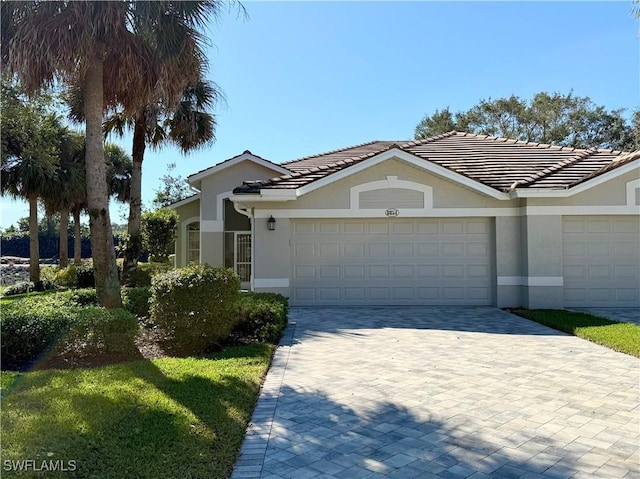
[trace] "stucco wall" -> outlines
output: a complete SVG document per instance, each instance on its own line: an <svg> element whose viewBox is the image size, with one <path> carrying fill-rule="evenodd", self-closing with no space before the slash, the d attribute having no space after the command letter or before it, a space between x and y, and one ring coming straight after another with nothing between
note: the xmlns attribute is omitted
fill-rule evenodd
<svg viewBox="0 0 640 479"><path fill-rule="evenodd" d="M406 180L427 185L433 187L433 208L462 208L497 207L502 208L519 204L518 200L508 201L501 201L490 197L413 166L401 160L391 159L344 178L298 198L295 202L276 202L260 205L261 209L269 208L275 210L295 208L296 209L350 209L350 188L361 184L384 179L388 176L396 176L401 180Z"/></svg>
<svg viewBox="0 0 640 479"><path fill-rule="evenodd" d="M186 265L186 229L187 223L193 221L194 219L199 220L200 208L200 202L198 198L189 203L175 208L175 210L179 217L176 234L175 259L175 267L181 267Z"/></svg>
<svg viewBox="0 0 640 479"><path fill-rule="evenodd" d="M203 220L222 220L217 217L217 206L216 202L218 194L231 191L236 187L241 185L244 180L266 179L280 175L272 170L249 160L245 160L201 180L201 211Z"/></svg>

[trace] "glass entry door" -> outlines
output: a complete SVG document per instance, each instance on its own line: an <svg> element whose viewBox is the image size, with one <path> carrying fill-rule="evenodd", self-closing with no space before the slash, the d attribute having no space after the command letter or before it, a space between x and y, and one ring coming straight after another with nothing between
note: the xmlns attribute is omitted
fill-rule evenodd
<svg viewBox="0 0 640 479"><path fill-rule="evenodd" d="M225 232L225 267L233 268L237 272L240 277L242 289L247 289L250 287L251 273L251 232L234 231L236 232Z"/></svg>

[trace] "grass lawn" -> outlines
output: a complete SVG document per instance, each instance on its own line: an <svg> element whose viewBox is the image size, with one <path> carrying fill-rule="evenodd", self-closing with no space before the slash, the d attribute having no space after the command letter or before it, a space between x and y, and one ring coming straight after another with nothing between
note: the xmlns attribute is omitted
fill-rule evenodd
<svg viewBox="0 0 640 479"><path fill-rule="evenodd" d="M640 358L640 326L627 323L618 323L605 318L597 317L585 313L559 310L536 310L516 309L511 311L518 315L558 330L562 331L627 354Z"/></svg>
<svg viewBox="0 0 640 479"><path fill-rule="evenodd" d="M22 373L2 372L2 395L1 427L2 431L2 465L5 460L66 461L75 460L76 472L47 472L11 473L3 469L1 477L182 478L226 478L231 471L258 394L259 387L270 362L273 346L262 344L228 348L224 352L204 358L165 358L124 363L93 369L49 370Z"/></svg>

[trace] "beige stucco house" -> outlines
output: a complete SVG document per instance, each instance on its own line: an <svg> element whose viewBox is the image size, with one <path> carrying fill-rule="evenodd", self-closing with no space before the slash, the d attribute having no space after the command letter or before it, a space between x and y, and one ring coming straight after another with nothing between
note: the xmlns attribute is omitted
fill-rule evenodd
<svg viewBox="0 0 640 479"><path fill-rule="evenodd" d="M292 305L485 305L538 308L640 306L640 153L565 148L455 132L420 141L376 141L275 165L249 151L190 176L187 181L200 193L173 205L180 217L176 248L176 265L181 266L192 261L232 267L240 274L245 287L257 291L275 291L290 297Z"/></svg>

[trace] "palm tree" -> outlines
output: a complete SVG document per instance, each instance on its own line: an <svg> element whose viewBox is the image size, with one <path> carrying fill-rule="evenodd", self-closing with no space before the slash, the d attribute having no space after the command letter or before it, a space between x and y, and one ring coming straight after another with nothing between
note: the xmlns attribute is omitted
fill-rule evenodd
<svg viewBox="0 0 640 479"><path fill-rule="evenodd" d="M87 209L86 197L84 158L85 143L83 134L71 133L64 139L60 164L54 181L56 185L45 199L45 208L48 214L59 213L61 217L60 224L60 267L66 267L68 263L67 247L68 243L67 231L69 213L72 213L74 220L74 263L78 266L81 262L81 235L80 214ZM105 162L107 166L107 186L110 196L121 202L129 202L130 191L132 163L130 158L120 146L108 142L105 146Z"/></svg>
<svg viewBox="0 0 640 479"><path fill-rule="evenodd" d="M155 102L158 85L162 85L164 102L168 105L176 103L185 84L197 80L205 62L203 48L204 37L198 30L204 27L210 15L216 13L219 5L217 0L200 1L108 2L93 1L79 2L5 1L0 4L2 61L4 66L19 76L28 91L34 92L58 78L69 85L80 85L84 93L84 112L86 120L86 163L87 198L98 302L107 307L121 307L119 285L108 204L109 195L105 183L106 173L102 132L102 119L105 111L118 105L130 112L137 112L141 106ZM156 59L159 52L164 56L163 63L173 65L166 72L183 71L182 82L157 82L161 74Z"/></svg>
<svg viewBox="0 0 640 479"><path fill-rule="evenodd" d="M24 98L18 85L7 78L3 77L2 86L3 112L2 110L0 132L2 145L1 155L0 194L25 199L29 202L30 266L30 280L34 282L40 281L38 223L38 198L48 193L53 188L51 179L54 177L58 162L59 136L64 132L59 120L54 114L47 113L48 103L46 99L39 97L29 101Z"/></svg>
<svg viewBox="0 0 640 479"><path fill-rule="evenodd" d="M51 215L60 213L60 252L59 265L62 269L68 266L68 221L70 211L77 197L85 194L85 177L83 156L84 152L84 136L76 132L66 131L61 140L59 163L52 181L52 186L43 198L46 214Z"/></svg>
<svg viewBox="0 0 640 479"><path fill-rule="evenodd" d="M163 109L161 102L145 106L132 118L120 112L113 115L104 122L105 133L113 132L122 136L126 127L133 129L133 166L128 228L128 243L125 249L123 270L125 274L136 268L141 249L141 225L142 203L141 195L142 165L147 145L158 149L163 143L171 142L177 145L184 154L214 141L216 124L214 116L206 111L216 104L221 95L218 87L210 82L199 81L185 87L180 103L170 111Z"/></svg>

